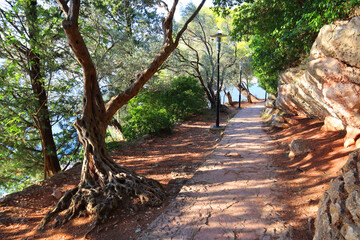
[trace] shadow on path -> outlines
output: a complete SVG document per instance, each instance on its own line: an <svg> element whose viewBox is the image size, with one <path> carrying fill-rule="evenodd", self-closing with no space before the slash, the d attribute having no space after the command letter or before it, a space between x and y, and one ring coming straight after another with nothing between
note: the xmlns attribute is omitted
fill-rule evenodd
<svg viewBox="0 0 360 240"><path fill-rule="evenodd" d="M264 106L262 103L239 111L227 126L223 138L216 149L200 167L192 178L185 184L176 198L158 218L150 224L148 230L144 231L139 239L239 239L244 240L249 239L273 239L280 236L284 238L291 234L285 223L280 220L277 213L281 210L281 206L275 202L273 192L276 172L266 154L271 148L270 140L267 135L262 129L262 122L260 115Z"/></svg>

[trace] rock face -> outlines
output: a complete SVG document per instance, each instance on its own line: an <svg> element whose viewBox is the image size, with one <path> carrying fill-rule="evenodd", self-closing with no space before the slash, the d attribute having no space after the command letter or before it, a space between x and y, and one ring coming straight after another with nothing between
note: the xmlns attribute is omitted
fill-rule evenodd
<svg viewBox="0 0 360 240"><path fill-rule="evenodd" d="M321 30L315 42L312 47L310 59L305 66L301 66L297 68L292 68L280 75L279 80L278 96L276 100L276 106L286 112L302 116L313 117L323 120L327 117L331 117L340 120L344 126L351 126L356 128L360 128L360 17L356 17L348 21L344 21L329 25L324 26Z"/></svg>
<svg viewBox="0 0 360 240"><path fill-rule="evenodd" d="M360 239L360 184L359 180L360 162L360 148L350 155L348 161L341 170L342 174L331 182L331 184L325 192L319 204L319 208L315 222L315 233L314 240L356 240Z"/></svg>

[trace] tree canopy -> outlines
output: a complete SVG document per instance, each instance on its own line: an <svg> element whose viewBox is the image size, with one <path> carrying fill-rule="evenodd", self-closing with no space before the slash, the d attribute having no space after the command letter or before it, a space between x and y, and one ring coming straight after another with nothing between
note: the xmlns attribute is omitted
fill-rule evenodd
<svg viewBox="0 0 360 240"><path fill-rule="evenodd" d="M235 0L231 1L215 0L216 10L219 14L232 14L234 29L230 32L235 40L247 39L251 41L250 47L253 51L253 66L256 75L260 81L260 85L269 92L275 93L277 90L277 84L278 74L286 68L298 65L306 58L319 30L323 25L328 24L336 20L344 19L350 17L355 9L359 4L359 0L307 0L289 1L283 0L279 1L273 0Z"/></svg>

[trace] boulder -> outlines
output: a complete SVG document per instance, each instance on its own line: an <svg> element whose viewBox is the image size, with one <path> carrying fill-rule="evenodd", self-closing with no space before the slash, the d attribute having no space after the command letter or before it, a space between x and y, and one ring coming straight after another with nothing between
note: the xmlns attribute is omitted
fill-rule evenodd
<svg viewBox="0 0 360 240"><path fill-rule="evenodd" d="M290 145L290 149L289 158L293 158L299 155L301 155L312 151L308 143L301 139L295 139L297 140L293 140Z"/></svg>
<svg viewBox="0 0 360 240"><path fill-rule="evenodd" d="M265 105L266 108L276 108L275 101L273 100L268 100L270 99L266 100Z"/></svg>
<svg viewBox="0 0 360 240"><path fill-rule="evenodd" d="M272 100L276 101L276 97L277 99L276 95L270 93L268 96L269 101L270 100Z"/></svg>
<svg viewBox="0 0 360 240"><path fill-rule="evenodd" d="M351 126L347 126L346 129L347 134L346 135L344 141L344 147L346 148L352 145L355 145L360 136L360 130L359 128L355 128Z"/></svg>
<svg viewBox="0 0 360 240"><path fill-rule="evenodd" d="M348 21L339 21L334 24L324 26L320 31L318 36L312 48L310 53L312 58L316 59L330 56L331 57L338 59L347 64L353 66L360 68L360 32L359 28L360 24L360 17L355 17Z"/></svg>
<svg viewBox="0 0 360 240"><path fill-rule="evenodd" d="M56 190L53 190L52 194L51 194L54 198L58 200L62 197L63 193L61 191L54 189Z"/></svg>
<svg viewBox="0 0 360 240"><path fill-rule="evenodd" d="M348 160L341 170L341 175L338 177L332 180L328 188L324 193L320 201L316 219L315 222L315 231L314 240L355 240L360 239L360 184L359 180L360 162L360 148L349 155Z"/></svg>
<svg viewBox="0 0 360 240"><path fill-rule="evenodd" d="M322 131L333 132L345 130L345 126L344 126L342 121L339 119L331 116L327 116L326 118L325 116L324 124L321 129Z"/></svg>
<svg viewBox="0 0 360 240"><path fill-rule="evenodd" d="M270 125L271 127L280 128L287 128L291 126L289 124L285 122L285 118L281 115L279 114L273 114L271 117L270 121Z"/></svg>
<svg viewBox="0 0 360 240"><path fill-rule="evenodd" d="M274 114L273 116L272 114L271 121L275 122L284 123L285 121L285 120L283 116L278 114Z"/></svg>
<svg viewBox="0 0 360 240"><path fill-rule="evenodd" d="M299 121L290 117L284 117L285 122L291 125L294 125L299 124Z"/></svg>

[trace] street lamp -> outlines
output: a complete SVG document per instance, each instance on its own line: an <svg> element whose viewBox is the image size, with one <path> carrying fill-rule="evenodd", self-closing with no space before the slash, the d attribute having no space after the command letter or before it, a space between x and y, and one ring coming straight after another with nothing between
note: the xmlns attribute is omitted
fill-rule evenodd
<svg viewBox="0 0 360 240"><path fill-rule="evenodd" d="M241 109L241 95L242 79L242 67L243 63L241 60L240 65L240 76L239 91L239 98L238 109Z"/></svg>
<svg viewBox="0 0 360 240"><path fill-rule="evenodd" d="M220 56L221 38L224 37L228 36L220 32L216 33L218 34L212 35L211 36L211 37L216 38L217 43L216 47L217 51L217 83L216 102L216 125L211 127L216 129L220 128L219 123L220 102L220 93L219 89L220 85L220 72L219 68Z"/></svg>

